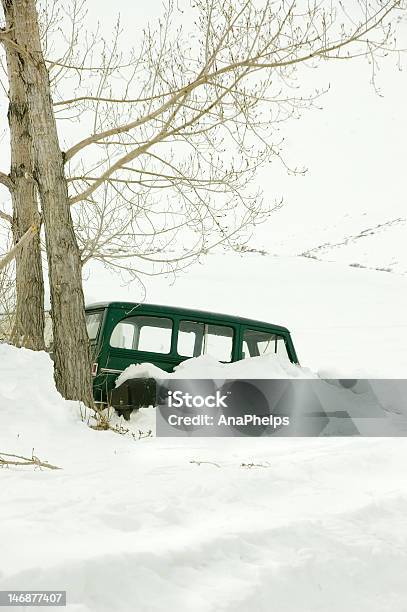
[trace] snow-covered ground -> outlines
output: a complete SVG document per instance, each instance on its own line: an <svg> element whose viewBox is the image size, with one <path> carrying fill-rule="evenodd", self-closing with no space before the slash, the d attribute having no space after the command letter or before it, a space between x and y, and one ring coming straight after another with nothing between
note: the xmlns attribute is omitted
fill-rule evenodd
<svg viewBox="0 0 407 612"><path fill-rule="evenodd" d="M0 518L1 546L0 589L67 589L69 611L179 610L295 611L358 610L402 612L407 596L405 577L407 534L407 481L405 470L406 445L404 440L334 439L291 440L249 439L201 439L187 440L144 438L137 440L111 432L94 431L81 421L76 404L63 401L53 389L49 358L1 345L1 359L5 371L0 386L0 448L6 452L37 456L63 468L60 472L28 468L2 469Z"/></svg>
<svg viewBox="0 0 407 612"><path fill-rule="evenodd" d="M174 609L182 611L341 612L402 612L406 610L407 512L407 444L405 438L243 439L195 438L191 439L142 437L90 429L82 419L78 404L62 400L53 387L49 356L0 345L0 451L38 457L62 468L56 471L29 466L0 469L1 485L0 526L0 589L66 589L69 612L153 612ZM315 369L357 369L404 375L406 363L406 277L301 259L218 255L193 269L170 288L162 280L149 284L149 300L232 312L285 324L291 328L302 363ZM86 286L93 299L129 297L129 289L112 286L108 294L91 277ZM147 410L131 417L131 431L146 434L153 426L153 412Z"/></svg>

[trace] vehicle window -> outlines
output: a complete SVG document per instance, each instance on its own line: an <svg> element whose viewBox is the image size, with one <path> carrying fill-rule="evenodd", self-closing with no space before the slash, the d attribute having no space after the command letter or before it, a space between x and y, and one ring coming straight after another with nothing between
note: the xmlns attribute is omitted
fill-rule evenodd
<svg viewBox="0 0 407 612"><path fill-rule="evenodd" d="M243 338L242 354L243 358L252 357L273 353L289 359L284 337L276 334L248 329L244 331Z"/></svg>
<svg viewBox="0 0 407 612"><path fill-rule="evenodd" d="M172 320L168 318L157 317L153 316L136 316L129 317L121 321L115 326L110 339L110 345L116 348L168 354L171 348L172 324Z"/></svg>
<svg viewBox="0 0 407 612"><path fill-rule="evenodd" d="M87 333L90 341L96 340L101 323L103 315L103 310L98 312L89 312L85 313L85 317ZM45 312L45 320L44 339L47 352L53 350L53 337L52 320L49 312Z"/></svg>
<svg viewBox="0 0 407 612"><path fill-rule="evenodd" d="M242 346L242 359L247 358L251 356L250 354L249 347L246 341L244 339Z"/></svg>
<svg viewBox="0 0 407 612"><path fill-rule="evenodd" d="M181 321L179 327L177 347L177 351L179 355L187 357L196 357L203 354L209 354L219 361L231 361L232 356L233 338L233 328L227 326L201 323L192 321Z"/></svg>
<svg viewBox="0 0 407 612"><path fill-rule="evenodd" d="M96 339L98 333L102 318L103 312L99 311L101 312L87 313L85 314L86 320L86 325L88 336L91 341Z"/></svg>

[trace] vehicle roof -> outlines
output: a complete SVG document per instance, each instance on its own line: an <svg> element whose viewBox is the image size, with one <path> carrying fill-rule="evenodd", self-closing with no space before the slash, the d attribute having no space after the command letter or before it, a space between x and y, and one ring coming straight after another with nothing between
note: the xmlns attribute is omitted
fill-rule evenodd
<svg viewBox="0 0 407 612"><path fill-rule="evenodd" d="M124 302L113 301L109 302L104 302L94 303L86 305L86 310L90 310L113 307L126 310L130 310L136 307L140 307L140 310L155 310L165 314L170 314L175 312L183 315L192 317L200 314L203 317L208 316L214 318L232 320L238 322L236 323L271 327L281 332L290 333L286 327L278 325L268 322L215 312L196 309L190 309L181 307L164 305L147 303L142 303Z"/></svg>

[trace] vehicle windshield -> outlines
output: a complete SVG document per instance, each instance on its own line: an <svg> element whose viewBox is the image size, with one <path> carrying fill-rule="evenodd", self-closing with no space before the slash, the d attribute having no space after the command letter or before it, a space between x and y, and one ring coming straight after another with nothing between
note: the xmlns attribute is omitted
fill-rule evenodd
<svg viewBox="0 0 407 612"><path fill-rule="evenodd" d="M97 336L100 326L103 314L102 310L97 312L86 312L86 326L88 335L91 342L96 340Z"/></svg>

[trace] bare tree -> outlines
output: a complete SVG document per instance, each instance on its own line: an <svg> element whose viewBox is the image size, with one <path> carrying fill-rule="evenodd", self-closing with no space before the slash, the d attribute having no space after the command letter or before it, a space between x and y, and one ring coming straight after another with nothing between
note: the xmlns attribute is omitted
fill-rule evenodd
<svg viewBox="0 0 407 612"><path fill-rule="evenodd" d="M38 187L44 221L50 285L54 341L55 380L58 390L68 399L78 399L89 405L93 404L89 344L86 330L79 250L76 241L70 211L67 182L65 177L63 154L60 147L52 105L48 73L42 51L35 0L2 0L6 19L6 44L19 55L15 73L8 73L9 81L16 80L22 83L25 89L32 148L33 174Z"/></svg>
<svg viewBox="0 0 407 612"><path fill-rule="evenodd" d="M370 60L373 80L378 56L394 49L394 29L400 9L405 9L405 0L356 0L350 8L339 1L253 0L195 0L192 9L196 17L190 32L185 33L171 1L156 31L147 28L139 48L124 59L118 48L119 24L110 44L99 37L81 38L84 4L75 0L66 16L72 27L65 52L55 59L51 31L58 18L58 2L44 8L42 46L35 0L2 0L7 21L0 37L6 48L17 56L18 71L8 77L24 83L32 144L33 175L40 197L46 238L55 344L56 386L67 397L91 401L89 355L84 316L80 265L94 256L121 269L155 272L157 266L179 266L222 241L233 246L241 231L267 215L274 206L265 206L259 194L248 189L258 167L276 157L283 162L278 126L315 103L321 92L303 96L297 86L301 65L316 66L318 62L365 56ZM83 136L76 142L66 132L64 152L59 144L55 119L80 119ZM74 234L72 215L76 223L81 253Z"/></svg>
<svg viewBox="0 0 407 612"><path fill-rule="evenodd" d="M347 59L363 55L369 60L374 81L378 58L394 47L393 35L399 9L405 8L403 2L355 2L348 10L339 2L309 2L305 10L300 2L213 2L204 0L194 3L196 31L185 33L179 22L184 20L170 2L156 30L146 30L138 52L133 51L125 56L120 51L120 24L116 25L111 42L97 35L89 40L82 40L81 31L84 3L76 2L69 16L72 34L62 58L49 63L56 117L62 122L79 117L86 136L75 144L67 133L65 158L75 225L83 263L95 258L114 268L135 275L178 270L221 242L235 248L245 240L254 224L263 221L280 203L264 203L260 193L253 189L253 179L259 166L276 159L285 165L282 149L281 124L316 104L323 92L318 90L306 95L299 85L302 65L312 66L329 59Z"/></svg>

